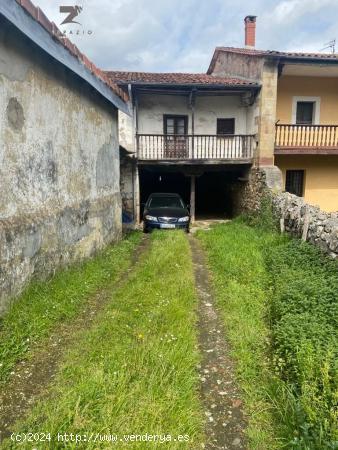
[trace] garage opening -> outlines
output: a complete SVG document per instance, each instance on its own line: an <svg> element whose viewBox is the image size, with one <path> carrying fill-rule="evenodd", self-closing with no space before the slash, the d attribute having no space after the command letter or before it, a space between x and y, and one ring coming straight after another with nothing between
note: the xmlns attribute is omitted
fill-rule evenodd
<svg viewBox="0 0 338 450"><path fill-rule="evenodd" d="M236 204L238 200L238 188L242 182L238 181L245 176L247 169L235 167L206 169L205 167L189 167L185 168L179 167L139 166L141 218L143 211L143 205L147 200L150 194L159 192L170 193L178 193L188 206L191 202L191 175L194 174L195 182L195 216L196 220L218 219L232 218L237 211Z"/></svg>
<svg viewBox="0 0 338 450"><path fill-rule="evenodd" d="M181 172L168 171L160 169L146 168L141 167L139 172L140 188L141 216L143 211L142 205L146 202L150 194L162 192L163 193L178 193L186 204L189 204L190 200L190 178L186 176Z"/></svg>
<svg viewBox="0 0 338 450"><path fill-rule="evenodd" d="M227 171L213 171L211 172L205 172L200 176L196 178L196 219L206 219L229 218L233 217L235 209L234 186L238 181L239 174L237 171L233 172Z"/></svg>

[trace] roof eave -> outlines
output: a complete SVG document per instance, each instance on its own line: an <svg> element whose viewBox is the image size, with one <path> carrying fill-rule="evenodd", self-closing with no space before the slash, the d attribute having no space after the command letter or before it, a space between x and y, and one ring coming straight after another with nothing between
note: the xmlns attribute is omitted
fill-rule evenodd
<svg viewBox="0 0 338 450"><path fill-rule="evenodd" d="M214 69L215 64L219 51L219 50L217 47L214 51L212 58L209 65L208 69L206 73L209 75L211 75Z"/></svg>
<svg viewBox="0 0 338 450"><path fill-rule="evenodd" d="M316 58L308 57L278 56L279 61L284 64L290 62L297 64L308 64L331 65L338 65L338 58L336 59L332 59Z"/></svg>
<svg viewBox="0 0 338 450"><path fill-rule="evenodd" d="M22 33L44 51L61 64L66 67L90 85L102 96L117 108L129 115L130 113L129 106L118 95L114 93L112 89L97 77L83 64L55 39L32 17L15 1L11 0L1 0L0 5L0 14L18 29Z"/></svg>
<svg viewBox="0 0 338 450"><path fill-rule="evenodd" d="M137 82L117 82L118 85L122 87L128 86L129 84L133 87L139 87L145 89L167 89L176 88L190 90L196 89L197 90L256 90L260 89L260 84L235 84L231 85L217 84L213 84L181 83L157 83L141 82Z"/></svg>
<svg viewBox="0 0 338 450"><path fill-rule="evenodd" d="M334 65L338 64L338 58L312 57L297 56L269 53L264 54L259 53L255 54L243 54L246 56L255 58L259 57L268 60L283 63L291 62L297 64L306 64L310 63L313 64L330 65ZM219 52L227 53L234 53L240 55L244 53L238 52L234 49L228 50L224 48L216 47L208 69L207 74L212 75Z"/></svg>

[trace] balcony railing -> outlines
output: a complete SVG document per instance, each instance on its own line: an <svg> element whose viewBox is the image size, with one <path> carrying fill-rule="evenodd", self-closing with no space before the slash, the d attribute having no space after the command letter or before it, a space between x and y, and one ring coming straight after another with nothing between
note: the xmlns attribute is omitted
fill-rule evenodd
<svg viewBox="0 0 338 450"><path fill-rule="evenodd" d="M338 150L338 125L302 125L280 124L276 124L276 131L275 144L276 150L288 149L297 151L297 149L306 151L307 150Z"/></svg>
<svg viewBox="0 0 338 450"><path fill-rule="evenodd" d="M253 160L255 145L254 135L226 135L222 136L216 135L178 135L146 134L136 134L137 144L138 159L143 160L244 160L242 161Z"/></svg>

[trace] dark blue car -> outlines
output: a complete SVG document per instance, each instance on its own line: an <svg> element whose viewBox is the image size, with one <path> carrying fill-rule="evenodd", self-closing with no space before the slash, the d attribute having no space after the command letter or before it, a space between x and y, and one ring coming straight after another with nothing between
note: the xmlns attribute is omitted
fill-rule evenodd
<svg viewBox="0 0 338 450"><path fill-rule="evenodd" d="M143 228L144 232L148 232L154 229L182 229L189 233L190 217L189 210L179 195L172 193L154 193L149 196L144 208L143 219Z"/></svg>

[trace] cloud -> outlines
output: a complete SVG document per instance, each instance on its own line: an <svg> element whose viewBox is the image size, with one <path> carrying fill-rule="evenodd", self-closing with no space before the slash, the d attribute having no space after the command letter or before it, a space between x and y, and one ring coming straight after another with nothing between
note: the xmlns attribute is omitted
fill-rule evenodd
<svg viewBox="0 0 338 450"><path fill-rule="evenodd" d="M79 30L79 35L69 35L70 39L99 66L105 69L147 71L183 71L206 72L215 47L219 45L242 46L244 38L244 27L243 20L246 14L257 14L257 47L265 49L309 51L318 51L327 42L336 36L338 25L338 2L334 0L256 0L253 5L248 6L247 0L206 0L74 0L34 0L59 27L64 17L59 11L60 5L83 5L83 10L78 18L81 26L71 25L63 26L62 30ZM92 31L91 35L87 34L88 30Z"/></svg>

